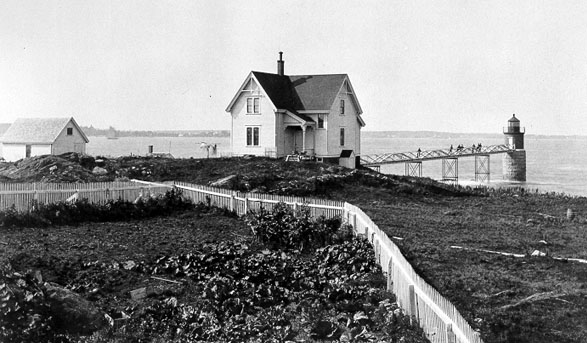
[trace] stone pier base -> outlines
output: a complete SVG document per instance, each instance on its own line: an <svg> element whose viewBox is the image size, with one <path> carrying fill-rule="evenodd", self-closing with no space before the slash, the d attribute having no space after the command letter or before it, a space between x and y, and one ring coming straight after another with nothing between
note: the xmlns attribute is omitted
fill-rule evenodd
<svg viewBox="0 0 587 343"><path fill-rule="evenodd" d="M503 179L509 181L526 181L526 150L516 150L516 151L505 153L503 156Z"/></svg>

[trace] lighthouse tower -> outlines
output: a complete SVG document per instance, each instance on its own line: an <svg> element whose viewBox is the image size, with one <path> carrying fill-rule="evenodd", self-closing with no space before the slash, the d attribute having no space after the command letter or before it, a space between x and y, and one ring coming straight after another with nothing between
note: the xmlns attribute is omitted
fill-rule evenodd
<svg viewBox="0 0 587 343"><path fill-rule="evenodd" d="M526 152L524 149L524 139L525 129L520 127L520 121L516 118L514 113L512 118L509 119L507 128L504 128L505 144L515 150L505 153L503 160L503 179L510 181L526 181Z"/></svg>

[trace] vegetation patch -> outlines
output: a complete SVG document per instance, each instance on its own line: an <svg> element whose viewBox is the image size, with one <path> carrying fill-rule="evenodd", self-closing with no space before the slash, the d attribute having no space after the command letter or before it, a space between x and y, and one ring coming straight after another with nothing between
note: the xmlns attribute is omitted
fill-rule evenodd
<svg viewBox="0 0 587 343"><path fill-rule="evenodd" d="M63 342L157 341L272 342L337 340L351 342L399 341L406 342L427 342L419 328L410 325L410 321L395 304L393 295L385 291L386 281L374 258L373 249L365 239L353 236L350 227L341 225L340 220L311 219L306 207L294 212L282 203L271 210L249 215L246 221L249 232L255 232L254 236L234 232L230 240L199 242L158 257L153 253L140 261L127 254L119 254L115 262L104 255L100 258L57 256L36 257L27 253L11 254L0 274L0 306L4 312L1 335L4 342L59 340ZM81 336L62 327L48 299L48 287L57 283L98 305L110 324L90 336ZM196 207L196 217L218 219L220 214L211 208ZM144 230L139 222L131 231ZM192 240L197 235L185 228ZM31 271L17 272L25 267Z"/></svg>

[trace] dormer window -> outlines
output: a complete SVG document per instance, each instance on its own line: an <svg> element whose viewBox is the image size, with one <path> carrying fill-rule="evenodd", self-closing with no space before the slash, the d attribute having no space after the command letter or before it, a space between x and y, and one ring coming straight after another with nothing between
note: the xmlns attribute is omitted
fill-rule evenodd
<svg viewBox="0 0 587 343"><path fill-rule="evenodd" d="M343 115L345 114L345 101L346 100L342 99L340 101L340 114Z"/></svg>
<svg viewBox="0 0 587 343"><path fill-rule="evenodd" d="M323 114L318 114L318 118L317 127L319 129L324 129L326 128L325 123L325 115Z"/></svg>
<svg viewBox="0 0 587 343"><path fill-rule="evenodd" d="M247 98L247 114L259 114L260 112L260 98L256 97L249 97L251 98Z"/></svg>

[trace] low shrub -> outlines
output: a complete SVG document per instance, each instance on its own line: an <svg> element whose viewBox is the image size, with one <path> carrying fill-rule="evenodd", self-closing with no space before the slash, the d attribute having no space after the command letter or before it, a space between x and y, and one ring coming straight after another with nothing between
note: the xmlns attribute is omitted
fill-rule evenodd
<svg viewBox="0 0 587 343"><path fill-rule="evenodd" d="M322 246L336 242L340 242L352 235L352 229L347 225L342 225L340 218L328 219L320 217L316 220L312 219L309 207L303 206L297 210L293 210L286 204L282 202L275 205L271 211L262 208L259 212L247 214L245 220L257 239L272 249L292 249L301 251Z"/></svg>
<svg viewBox="0 0 587 343"><path fill-rule="evenodd" d="M13 342L39 342L46 341L49 337L51 333L53 322L47 301L41 287L40 281L31 272L24 275L14 272L10 268L2 267L0 271L0 341L8 343Z"/></svg>

